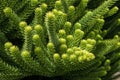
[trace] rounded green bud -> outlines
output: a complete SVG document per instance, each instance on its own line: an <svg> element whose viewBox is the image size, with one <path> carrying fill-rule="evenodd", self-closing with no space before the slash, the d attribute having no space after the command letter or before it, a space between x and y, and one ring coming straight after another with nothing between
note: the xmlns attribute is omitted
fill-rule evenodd
<svg viewBox="0 0 120 80"><path fill-rule="evenodd" d="M59 30L59 34L63 35L66 34L65 30L61 29L63 30Z"/></svg>
<svg viewBox="0 0 120 80"><path fill-rule="evenodd" d="M91 59L90 58L86 58L86 61L91 61Z"/></svg>
<svg viewBox="0 0 120 80"><path fill-rule="evenodd" d="M23 51L21 54L22 57L29 57L30 55L31 54L27 51Z"/></svg>
<svg viewBox="0 0 120 80"><path fill-rule="evenodd" d="M62 44L60 47L60 51L65 52L67 49L67 45L66 44Z"/></svg>
<svg viewBox="0 0 120 80"><path fill-rule="evenodd" d="M59 37L62 38L60 37L65 38L66 37L66 33L65 30L61 29L63 30L59 30Z"/></svg>
<svg viewBox="0 0 120 80"><path fill-rule="evenodd" d="M20 27L25 28L23 27L27 26L27 23L25 21L21 21L19 24Z"/></svg>
<svg viewBox="0 0 120 80"><path fill-rule="evenodd" d="M120 42L119 43L118 41L117 46L120 47Z"/></svg>
<svg viewBox="0 0 120 80"><path fill-rule="evenodd" d="M73 6L69 6L68 10L69 8L69 11L75 11L75 7Z"/></svg>
<svg viewBox="0 0 120 80"><path fill-rule="evenodd" d="M55 3L56 7L59 6L61 6L61 1L56 1Z"/></svg>
<svg viewBox="0 0 120 80"><path fill-rule="evenodd" d="M80 29L76 29L75 32L77 34L81 33L81 30Z"/></svg>
<svg viewBox="0 0 120 80"><path fill-rule="evenodd" d="M87 37L92 39L95 38L95 34L96 35L94 31L91 31L88 35Z"/></svg>
<svg viewBox="0 0 120 80"><path fill-rule="evenodd" d="M115 14L115 12L116 14L119 9L117 6L114 6L113 8L109 10L108 15L109 16L111 16Z"/></svg>
<svg viewBox="0 0 120 80"><path fill-rule="evenodd" d="M87 42L86 40L81 40L80 47L81 49L85 49Z"/></svg>
<svg viewBox="0 0 120 80"><path fill-rule="evenodd" d="M96 44L96 40L92 39L92 45L95 45Z"/></svg>
<svg viewBox="0 0 120 80"><path fill-rule="evenodd" d="M51 42L50 42L46 45L49 47L54 47L54 44Z"/></svg>
<svg viewBox="0 0 120 80"><path fill-rule="evenodd" d="M93 45L97 44L95 43L97 42L93 39L87 39L87 43Z"/></svg>
<svg viewBox="0 0 120 80"><path fill-rule="evenodd" d="M19 48L16 46L12 46L11 48L10 46L10 51L11 53L15 53L19 51Z"/></svg>
<svg viewBox="0 0 120 80"><path fill-rule="evenodd" d="M52 49L53 51L54 47L54 44L50 42L47 44L47 48L50 49Z"/></svg>
<svg viewBox="0 0 120 80"><path fill-rule="evenodd" d="M59 39L60 44L66 44L66 39L62 38Z"/></svg>
<svg viewBox="0 0 120 80"><path fill-rule="evenodd" d="M81 24L77 22L77 24L76 22L74 26L75 28L76 29L81 29Z"/></svg>
<svg viewBox="0 0 120 80"><path fill-rule="evenodd" d="M71 55L70 56L70 61L75 61L77 57L75 57L77 56L73 54Z"/></svg>
<svg viewBox="0 0 120 80"><path fill-rule="evenodd" d="M42 3L41 7L42 9L46 9L47 8L47 4L43 3Z"/></svg>
<svg viewBox="0 0 120 80"><path fill-rule="evenodd" d="M87 44L86 47L88 50L92 48L93 46L91 44Z"/></svg>
<svg viewBox="0 0 120 80"><path fill-rule="evenodd" d="M6 49L9 49L12 45L12 43L10 42L6 42L4 46L5 46Z"/></svg>
<svg viewBox="0 0 120 80"><path fill-rule="evenodd" d="M74 40L74 39L73 35L68 35L67 38L67 40L72 40L70 41Z"/></svg>
<svg viewBox="0 0 120 80"><path fill-rule="evenodd" d="M52 19L56 17L55 16L52 12L48 12L46 15L48 19Z"/></svg>
<svg viewBox="0 0 120 80"><path fill-rule="evenodd" d="M43 29L41 25L37 25L33 28L38 32L41 32Z"/></svg>
<svg viewBox="0 0 120 80"><path fill-rule="evenodd" d="M95 59L95 58L94 54L90 53L87 53L86 56L87 58L86 59L87 61L91 61L91 60Z"/></svg>
<svg viewBox="0 0 120 80"><path fill-rule="evenodd" d="M67 60L69 56L66 54L62 54L62 58L63 60Z"/></svg>
<svg viewBox="0 0 120 80"><path fill-rule="evenodd" d="M85 40L81 40L81 44L85 44L86 46L87 42L86 40Z"/></svg>
<svg viewBox="0 0 120 80"><path fill-rule="evenodd" d="M84 32L79 29L76 29L75 32L76 35L80 35L82 38L84 34Z"/></svg>
<svg viewBox="0 0 120 80"><path fill-rule="evenodd" d="M34 6L38 4L38 0L31 0L31 5Z"/></svg>
<svg viewBox="0 0 120 80"><path fill-rule="evenodd" d="M66 34L69 34L70 30L72 26L71 22L67 22L69 21L65 22L64 27L65 32L66 30Z"/></svg>
<svg viewBox="0 0 120 80"><path fill-rule="evenodd" d="M57 53L56 52L53 56L54 60L59 60L60 59L60 55Z"/></svg>
<svg viewBox="0 0 120 80"><path fill-rule="evenodd" d="M87 60L88 57L86 55L82 55L84 56L81 56L84 61Z"/></svg>
<svg viewBox="0 0 120 80"><path fill-rule="evenodd" d="M116 35L115 34L114 39L119 39L119 37L120 36Z"/></svg>
<svg viewBox="0 0 120 80"><path fill-rule="evenodd" d="M43 50L39 47L36 47L34 50L35 53L40 54L41 54L41 50Z"/></svg>
<svg viewBox="0 0 120 80"><path fill-rule="evenodd" d="M65 16L66 14L61 11L58 11L58 15Z"/></svg>
<svg viewBox="0 0 120 80"><path fill-rule="evenodd" d="M89 44L93 41L90 41L93 39L87 39L87 41Z"/></svg>
<svg viewBox="0 0 120 80"><path fill-rule="evenodd" d="M65 22L65 25L63 25L67 28L71 28L71 24L72 26L71 22Z"/></svg>
<svg viewBox="0 0 120 80"><path fill-rule="evenodd" d="M93 46L91 44L87 44L85 50L90 51L92 50Z"/></svg>
<svg viewBox="0 0 120 80"><path fill-rule="evenodd" d="M111 61L108 59L107 59L104 64L106 66L110 65Z"/></svg>
<svg viewBox="0 0 120 80"><path fill-rule="evenodd" d="M42 9L40 8L36 8L35 11L35 13L41 13L42 11Z"/></svg>
<svg viewBox="0 0 120 80"><path fill-rule="evenodd" d="M76 51L80 51L83 50L79 47L78 47L74 50Z"/></svg>
<svg viewBox="0 0 120 80"><path fill-rule="evenodd" d="M70 61L75 61L77 57L75 57L77 56L73 54L71 55L70 56Z"/></svg>
<svg viewBox="0 0 120 80"><path fill-rule="evenodd" d="M6 7L3 11L4 12L6 16L10 16L12 12L12 9L10 7Z"/></svg>
<svg viewBox="0 0 120 80"><path fill-rule="evenodd" d="M29 32L33 31L32 30L31 26L26 26L25 28L25 32L29 33Z"/></svg>
<svg viewBox="0 0 120 80"><path fill-rule="evenodd" d="M120 57L120 53L118 53L119 58Z"/></svg>
<svg viewBox="0 0 120 80"><path fill-rule="evenodd" d="M87 55L90 60L91 60L95 59L95 55L91 53L88 53Z"/></svg>
<svg viewBox="0 0 120 80"><path fill-rule="evenodd" d="M96 36L97 40L102 40L104 39L100 36L102 35L97 34L99 35Z"/></svg>
<svg viewBox="0 0 120 80"><path fill-rule="evenodd" d="M81 50L81 52L87 55L88 53L89 55L89 52L85 50Z"/></svg>
<svg viewBox="0 0 120 80"><path fill-rule="evenodd" d="M107 30L103 30L102 33L103 38L107 33L108 31Z"/></svg>
<svg viewBox="0 0 120 80"><path fill-rule="evenodd" d="M97 18L98 22L103 23L106 21L104 19L100 19L100 17L98 20Z"/></svg>
<svg viewBox="0 0 120 80"><path fill-rule="evenodd" d="M58 10L57 9L53 9L52 11L54 14L58 14Z"/></svg>
<svg viewBox="0 0 120 80"><path fill-rule="evenodd" d="M100 74L102 75L100 76L105 76L107 73L107 71L105 70L103 72L102 70Z"/></svg>
<svg viewBox="0 0 120 80"><path fill-rule="evenodd" d="M83 63L84 61L82 56L79 56L78 59L79 62Z"/></svg>
<svg viewBox="0 0 120 80"><path fill-rule="evenodd" d="M80 56L84 55L83 54L83 52L81 51L75 51L75 55Z"/></svg>
<svg viewBox="0 0 120 80"><path fill-rule="evenodd" d="M75 46L71 48L74 49L72 50L76 51L78 47Z"/></svg>
<svg viewBox="0 0 120 80"><path fill-rule="evenodd" d="M36 34L35 35L34 34L32 38L33 40L34 41L38 41L40 37L38 36L40 35Z"/></svg>
<svg viewBox="0 0 120 80"><path fill-rule="evenodd" d="M116 6L112 8L116 11L117 11L120 9Z"/></svg>
<svg viewBox="0 0 120 80"><path fill-rule="evenodd" d="M72 48L68 48L67 51L68 54L73 54L74 52Z"/></svg>
<svg viewBox="0 0 120 80"><path fill-rule="evenodd" d="M84 33L82 30L80 33L82 36L83 38Z"/></svg>
<svg viewBox="0 0 120 80"><path fill-rule="evenodd" d="M92 15L93 12L91 11L87 11L87 14L85 15Z"/></svg>
<svg viewBox="0 0 120 80"><path fill-rule="evenodd" d="M120 19L119 17L118 22L120 25Z"/></svg>

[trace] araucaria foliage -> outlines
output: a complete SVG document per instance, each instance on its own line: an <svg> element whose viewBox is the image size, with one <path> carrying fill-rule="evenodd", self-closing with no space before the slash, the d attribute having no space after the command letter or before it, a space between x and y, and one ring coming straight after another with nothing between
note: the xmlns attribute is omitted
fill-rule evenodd
<svg viewBox="0 0 120 80"><path fill-rule="evenodd" d="M111 80L120 76L118 75L113 75L120 70L120 27L120 0L0 0L0 80L20 80L26 77L28 78L31 76L38 76L40 80L44 79L51 80Z"/></svg>

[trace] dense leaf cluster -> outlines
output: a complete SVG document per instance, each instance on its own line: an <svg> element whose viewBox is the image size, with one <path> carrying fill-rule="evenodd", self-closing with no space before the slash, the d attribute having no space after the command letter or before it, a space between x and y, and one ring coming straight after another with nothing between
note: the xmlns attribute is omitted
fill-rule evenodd
<svg viewBox="0 0 120 80"><path fill-rule="evenodd" d="M56 80L111 80L120 76L118 75L113 75L120 70L120 30L119 26L120 26L120 0L0 0L0 80L18 80L22 79L26 77L28 78L31 76L39 76L39 79Z"/></svg>

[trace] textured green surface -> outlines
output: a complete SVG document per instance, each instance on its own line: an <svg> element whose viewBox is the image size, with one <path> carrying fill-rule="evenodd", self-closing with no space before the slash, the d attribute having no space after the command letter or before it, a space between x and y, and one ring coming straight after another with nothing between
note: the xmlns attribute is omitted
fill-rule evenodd
<svg viewBox="0 0 120 80"><path fill-rule="evenodd" d="M115 78L119 77L119 75L114 76L112 75L120 70L120 27L120 1L118 0L11 0L1 0L0 3L0 80L19 80L23 79L34 80L45 80L43 79L52 80L111 80Z"/></svg>

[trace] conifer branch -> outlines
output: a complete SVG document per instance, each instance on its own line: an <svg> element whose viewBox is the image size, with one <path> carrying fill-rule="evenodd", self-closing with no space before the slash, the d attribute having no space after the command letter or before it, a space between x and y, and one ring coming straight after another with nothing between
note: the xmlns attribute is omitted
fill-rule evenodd
<svg viewBox="0 0 120 80"><path fill-rule="evenodd" d="M20 1L16 0L11 1L9 0L0 1L0 59L0 80L19 80L22 78L36 75L41 77L52 79L58 80L60 76L63 80L106 80L110 80L114 78L113 74L120 70L120 40L119 35L120 31L119 27L120 23L119 16L120 18L119 10L120 6L119 5L120 0L99 0L95 1L89 0L24 0ZM97 4L91 4L95 2Z"/></svg>

